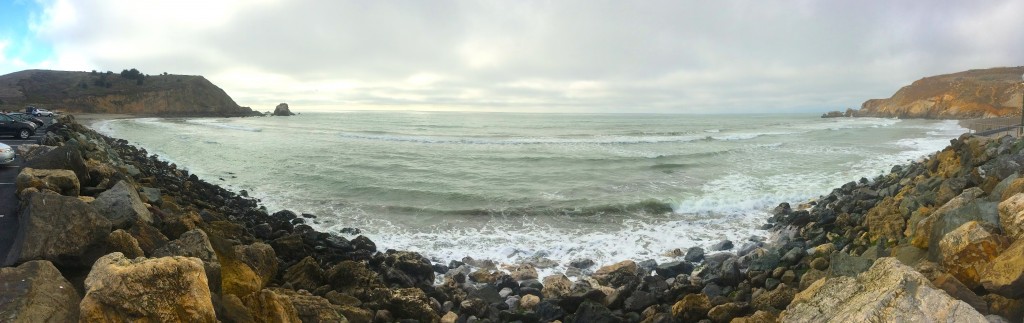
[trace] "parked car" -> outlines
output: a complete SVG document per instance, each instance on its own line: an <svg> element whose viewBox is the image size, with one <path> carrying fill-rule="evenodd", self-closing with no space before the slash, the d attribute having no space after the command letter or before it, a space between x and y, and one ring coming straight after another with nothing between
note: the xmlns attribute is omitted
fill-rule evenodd
<svg viewBox="0 0 1024 323"><path fill-rule="evenodd" d="M26 139L35 134L35 127L31 123L18 121L9 116L4 114L0 114L0 135L12 135L21 139Z"/></svg>
<svg viewBox="0 0 1024 323"><path fill-rule="evenodd" d="M39 117L44 116L51 117L55 114L53 112L45 109L36 109L34 115L34 116Z"/></svg>
<svg viewBox="0 0 1024 323"><path fill-rule="evenodd" d="M41 127L46 123L40 119L33 117L33 116L21 113L8 113L7 115L11 116L16 120L25 122L29 122L36 125L37 127Z"/></svg>
<svg viewBox="0 0 1024 323"><path fill-rule="evenodd" d="M14 150L11 146L1 143L0 144L0 165L7 165L12 163L15 159L15 154Z"/></svg>

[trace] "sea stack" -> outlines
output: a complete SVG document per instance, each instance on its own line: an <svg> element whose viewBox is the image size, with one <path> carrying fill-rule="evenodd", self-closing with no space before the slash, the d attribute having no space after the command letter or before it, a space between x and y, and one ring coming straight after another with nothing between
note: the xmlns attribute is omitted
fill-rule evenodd
<svg viewBox="0 0 1024 323"><path fill-rule="evenodd" d="M281 104L277 105L273 113L274 116L289 116L296 115L290 111L287 103L279 103Z"/></svg>

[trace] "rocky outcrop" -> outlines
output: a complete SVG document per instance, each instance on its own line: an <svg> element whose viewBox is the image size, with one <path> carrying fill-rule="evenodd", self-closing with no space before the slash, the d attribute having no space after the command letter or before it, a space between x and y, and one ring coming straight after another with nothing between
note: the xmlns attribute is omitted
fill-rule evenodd
<svg viewBox="0 0 1024 323"><path fill-rule="evenodd" d="M101 321L108 322L141 321L164 322L176 321L199 322L215 322L216 318L206 276L200 259L188 257L170 257L128 260L121 253L111 253L97 260L85 281L86 293L80 305L81 317L83 321Z"/></svg>
<svg viewBox="0 0 1024 323"><path fill-rule="evenodd" d="M0 320L7 322L76 322L79 318L79 306L80 298L73 287L49 261L29 261L16 267L0 268Z"/></svg>
<svg viewBox="0 0 1024 323"><path fill-rule="evenodd" d="M49 260L59 266L68 266L75 267L88 266L98 255L106 238L111 231L111 224L107 219L99 215L93 207L76 198L49 193L30 193L20 214L18 231L13 244L7 256L6 264L10 265L32 260Z"/></svg>
<svg viewBox="0 0 1024 323"><path fill-rule="evenodd" d="M961 72L923 78L901 89L888 99L874 99L864 102L859 110L853 113L855 116L944 119L962 119L1006 116L1020 113L1022 101L1021 93L1024 89L1021 78L1024 73L1024 67L1002 67Z"/></svg>
<svg viewBox="0 0 1024 323"><path fill-rule="evenodd" d="M275 116L291 116L296 115L290 111L287 103L280 103L280 104L276 106L274 111L273 114Z"/></svg>
<svg viewBox="0 0 1024 323"><path fill-rule="evenodd" d="M80 184L77 177L74 172L64 169L36 169L25 167L18 175L15 180L17 188L17 192L19 193L30 187L40 190L46 189L54 191L66 196L79 196Z"/></svg>
<svg viewBox="0 0 1024 323"><path fill-rule="evenodd" d="M246 107L241 107L220 88L201 76L175 75L146 75L143 82L116 74L44 70L27 70L0 76L0 100L9 104L25 105L32 104L42 108L58 109L65 112L108 113L169 116L250 116L259 114Z"/></svg>
<svg viewBox="0 0 1024 323"><path fill-rule="evenodd" d="M838 322L857 322L926 321L961 322L988 322L985 317L967 304L949 297L943 290L934 288L925 277L911 268L903 265L896 258L880 258L871 269L855 278L846 276L820 280L795 296L791 304L780 316L780 321L793 322L816 322L824 318Z"/></svg>

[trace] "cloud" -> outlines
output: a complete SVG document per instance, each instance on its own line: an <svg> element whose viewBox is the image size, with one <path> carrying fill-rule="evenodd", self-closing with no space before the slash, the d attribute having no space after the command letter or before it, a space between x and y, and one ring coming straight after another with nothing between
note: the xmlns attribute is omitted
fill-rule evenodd
<svg viewBox="0 0 1024 323"><path fill-rule="evenodd" d="M886 97L903 85L924 76L976 68L1019 65L1024 52L1024 21L1016 17L1024 5L1014 1L959 2L955 1L910 2L726 1L647 1L643 2L533 1L482 2L478 1L171 1L165 2L56 0L48 3L31 28L39 38L53 45L55 55L48 65L73 70L138 68L147 73L203 74L230 93L240 104L265 109L281 102L325 108L415 108L474 110L626 112L729 112L816 111L856 107L867 98Z"/></svg>

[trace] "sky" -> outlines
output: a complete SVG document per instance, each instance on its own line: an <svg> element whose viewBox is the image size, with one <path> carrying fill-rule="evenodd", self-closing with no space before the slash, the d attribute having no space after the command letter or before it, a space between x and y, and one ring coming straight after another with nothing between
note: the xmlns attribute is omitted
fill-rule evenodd
<svg viewBox="0 0 1024 323"><path fill-rule="evenodd" d="M557 0L461 1L229 0L177 1L97 0L8 0L0 4L0 75L27 69L122 71L134 67L147 74L204 75L241 104L264 112L285 101L294 111L359 110L367 109L627 113L737 113L818 112L858 107L866 99L886 97L921 77L979 68L1024 65L1024 1L800 1L631 1Z"/></svg>

